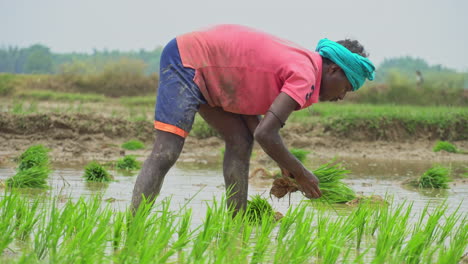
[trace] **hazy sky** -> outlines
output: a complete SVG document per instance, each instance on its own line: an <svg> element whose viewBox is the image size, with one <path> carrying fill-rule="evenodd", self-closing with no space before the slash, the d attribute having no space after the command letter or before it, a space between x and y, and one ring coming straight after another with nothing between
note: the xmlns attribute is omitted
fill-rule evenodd
<svg viewBox="0 0 468 264"><path fill-rule="evenodd" d="M366 48L370 54L370 59L379 64L383 59L408 55L425 59L431 64L440 64L463 71L468 71L468 0L349 0L339 1L293 0L234 0L230 1L214 0L168 1L152 0L0 0L0 46L4 47L10 45L25 47L35 43L40 43L50 47L53 52L90 52L94 49L117 49L122 51L144 49L150 50L159 45L163 45L178 34L220 23L233 23L251 26L295 42L305 47L313 50L319 39L325 37L335 40L347 37L359 40Z"/></svg>

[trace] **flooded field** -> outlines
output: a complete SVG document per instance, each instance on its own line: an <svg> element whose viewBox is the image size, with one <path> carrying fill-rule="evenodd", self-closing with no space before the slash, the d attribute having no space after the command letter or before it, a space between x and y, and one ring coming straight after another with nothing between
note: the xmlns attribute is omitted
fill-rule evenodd
<svg viewBox="0 0 468 264"><path fill-rule="evenodd" d="M401 184L406 180L415 178L422 174L433 163L425 161L408 161L394 160L380 161L364 159L342 159L341 161L351 172L345 181L359 195L377 195L391 199L395 202L405 201L414 203L414 210L419 211L429 203L435 206L445 201L452 207L456 208L460 205L460 212L468 213L468 179L457 177L450 184L450 189L422 189ZM170 198L172 210L177 210L182 206L186 204L193 209L195 224L200 224L206 211L206 202L218 199L225 193L224 183L221 165L217 162L209 162L205 164L189 162L181 162L171 169L166 177L159 199ZM110 171L116 180L109 183L94 183L86 182L83 177L83 167L76 165L72 168L68 168L63 164L59 164L49 177L50 190L25 189L20 192L32 198L38 198L42 196L60 196L63 202L69 199L102 195L104 203L109 203L118 210L125 210L130 204L133 187L137 176L137 172L131 174L120 171ZM276 210L284 214L290 206L298 205L304 198L300 193L293 193L290 198L277 199L271 196L270 202ZM249 195L259 194L268 198L273 179L250 178ZM0 168L0 180L4 181L16 173L13 168ZM466 169L467 164L463 162L446 162L445 166L452 167L454 171ZM334 205L334 210L346 210L347 205Z"/></svg>
<svg viewBox="0 0 468 264"><path fill-rule="evenodd" d="M251 223L245 218L233 217L226 209L224 199L225 189L218 146L203 155L184 156L168 173L156 205L151 208L142 206L142 211L132 218L128 213L137 172L131 173L110 169L114 180L107 183L88 183L83 176L86 162L57 159L52 163L53 170L47 181L48 189L19 188L12 191L5 187L6 180L17 172L10 157L0 164L0 214L5 220L0 225L0 263L65 263L79 259L86 263L156 263L192 263L429 263L457 263L467 254L468 236L468 179L464 177L468 165L463 156L443 156L439 160L375 159L363 157L344 157L331 159L342 164L350 173L344 180L358 195L382 197L384 203L353 205L309 202L298 191L279 200L269 195L273 179L251 174L249 181L249 195L259 195L267 200L284 218L278 221L263 217L260 223ZM423 189L402 184L407 180L416 179L435 163L450 168L453 180L447 189ZM251 172L259 167L273 173L279 169L257 151L253 158ZM310 155L306 166L312 169L331 161L329 157ZM141 162L144 155L138 155Z"/></svg>

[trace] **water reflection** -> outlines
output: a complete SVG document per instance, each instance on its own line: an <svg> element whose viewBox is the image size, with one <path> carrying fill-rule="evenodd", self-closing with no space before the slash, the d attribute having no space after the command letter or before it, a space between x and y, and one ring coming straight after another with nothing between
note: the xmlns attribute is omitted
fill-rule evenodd
<svg viewBox="0 0 468 264"><path fill-rule="evenodd" d="M457 181L450 184L450 189L442 190L422 189L401 184L404 179L412 178L405 172L412 171L416 176L425 170L429 163L409 163L397 162L381 163L376 166L372 163L367 163L357 160L346 160L342 162L353 172L349 178L345 179L346 183L360 195L378 195L382 197L391 196L394 201L398 203L405 201L414 202L414 210L422 210L428 202L439 203L447 201L449 205L455 207L461 204L461 211L468 212L468 205L464 200L468 195L468 181ZM224 193L224 181L220 164L215 166L204 164L190 164L178 163L176 167L170 170L165 180L159 199L170 198L174 210L187 203L193 210L195 219L200 222L206 211L206 202L215 199L219 199ZM130 205L133 188L136 178L136 173L129 176L121 171L110 171L116 179L110 183L92 183L84 181L82 168L63 168L54 171L50 176L49 181L50 189L17 189L23 194L35 199L44 196L56 196L65 198L60 200L76 199L81 196L88 197L94 195L101 195L104 203L110 203L115 209L123 210ZM260 194L265 197L269 197L272 180L255 178L249 180L249 195ZM305 198L299 193L292 193L290 200L286 198L280 200L275 198L270 200L274 208L284 214L290 206L299 204ZM4 181L15 173L14 169L8 168L0 168L0 180ZM309 166L315 167L327 161L313 161L318 165L309 164ZM346 205L333 205L335 209L346 208Z"/></svg>

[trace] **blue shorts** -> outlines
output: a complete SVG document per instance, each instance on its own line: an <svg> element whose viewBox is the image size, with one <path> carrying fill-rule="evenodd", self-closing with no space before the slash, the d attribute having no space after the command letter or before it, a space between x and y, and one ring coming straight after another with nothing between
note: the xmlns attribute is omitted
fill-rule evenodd
<svg viewBox="0 0 468 264"><path fill-rule="evenodd" d="M191 130L195 115L198 111L200 104L205 104L207 103L200 91L198 87L193 80L195 73L195 69L184 67L181 60L177 44L176 39L172 39L165 47L162 52L160 62L160 71L158 92L155 110L155 118L154 125L155 129L176 134L185 138Z"/></svg>

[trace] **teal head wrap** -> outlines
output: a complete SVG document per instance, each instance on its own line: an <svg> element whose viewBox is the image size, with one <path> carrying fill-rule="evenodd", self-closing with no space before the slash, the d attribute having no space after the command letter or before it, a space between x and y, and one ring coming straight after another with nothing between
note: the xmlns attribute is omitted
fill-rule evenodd
<svg viewBox="0 0 468 264"><path fill-rule="evenodd" d="M337 64L344 72L347 78L353 87L353 91L355 91L361 87L364 83L366 79L373 80L375 67L370 60L358 54L352 52L345 47L333 41L332 41L325 38L320 40L316 48L316 50L321 56L329 59L333 62Z"/></svg>

